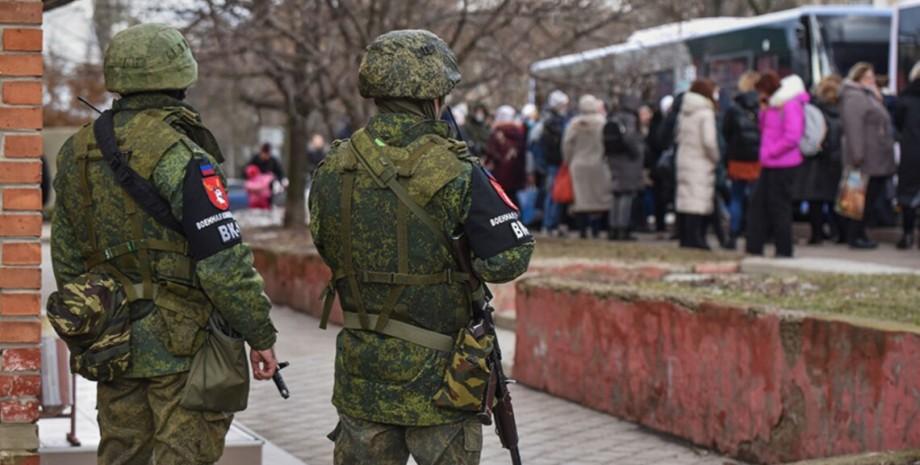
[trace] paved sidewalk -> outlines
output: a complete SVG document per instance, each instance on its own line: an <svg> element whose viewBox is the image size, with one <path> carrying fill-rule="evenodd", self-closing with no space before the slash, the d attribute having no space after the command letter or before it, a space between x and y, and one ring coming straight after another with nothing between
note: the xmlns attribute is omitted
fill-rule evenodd
<svg viewBox="0 0 920 465"><path fill-rule="evenodd" d="M283 372L292 393L287 401L281 399L272 383L255 383L248 410L237 417L245 425L310 465L331 465L333 446L325 437L336 425L336 413L330 402L333 381L335 337L339 329L332 327L327 331L321 331L315 318L281 307L273 309L273 319L280 332L277 349L280 360L289 360L292 366ZM719 465L740 463L700 450L677 443L632 424L522 386L513 386L512 390L519 424L523 459L528 465L581 464L653 465ZM511 461L491 430L486 428L482 465L506 465ZM509 359L513 341L513 334L504 331L501 337Z"/></svg>

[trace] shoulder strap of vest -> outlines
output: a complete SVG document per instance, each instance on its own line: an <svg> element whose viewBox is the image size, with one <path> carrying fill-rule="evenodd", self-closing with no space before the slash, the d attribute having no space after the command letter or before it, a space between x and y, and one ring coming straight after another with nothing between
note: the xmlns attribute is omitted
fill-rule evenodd
<svg viewBox="0 0 920 465"><path fill-rule="evenodd" d="M397 180L398 169L382 156L379 160L379 165L383 168L377 168L366 159L357 148L357 143L350 143L350 147L356 158L363 167L367 169L373 180L381 187L385 186L394 193L400 202L404 204L425 226L431 230L449 253L453 256L452 249L448 237L433 218L416 202L412 199L408 191ZM352 137L356 139L370 139L366 132L360 130Z"/></svg>
<svg viewBox="0 0 920 465"><path fill-rule="evenodd" d="M201 119L199 114L186 107L179 106L166 108L167 116L163 121L171 126L178 129L220 163L225 161L222 152L216 139L210 130L202 124Z"/></svg>
<svg viewBox="0 0 920 465"><path fill-rule="evenodd" d="M124 154L119 151L116 141L113 120L114 114L112 110L106 110L95 122L93 128L95 138L105 161L111 169L117 182L131 198L135 200L140 208L162 225L180 234L184 235L183 229L180 222L172 215L168 202L161 197L154 186L130 167L125 159Z"/></svg>

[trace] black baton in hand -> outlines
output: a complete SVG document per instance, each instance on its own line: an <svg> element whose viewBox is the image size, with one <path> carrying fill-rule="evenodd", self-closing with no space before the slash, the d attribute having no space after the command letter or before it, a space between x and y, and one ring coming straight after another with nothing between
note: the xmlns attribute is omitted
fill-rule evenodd
<svg viewBox="0 0 920 465"><path fill-rule="evenodd" d="M289 362L280 362L272 378L280 394L283 399L287 399L290 397L290 393L282 376L281 371L285 367L289 366Z"/></svg>

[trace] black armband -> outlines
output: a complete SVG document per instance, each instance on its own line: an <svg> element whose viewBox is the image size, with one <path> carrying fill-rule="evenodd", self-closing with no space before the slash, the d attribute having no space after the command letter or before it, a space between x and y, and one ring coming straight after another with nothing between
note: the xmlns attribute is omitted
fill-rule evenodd
<svg viewBox="0 0 920 465"><path fill-rule="evenodd" d="M464 230L469 240L471 250L476 257L487 259L507 250L533 241L532 235L520 220L518 208L490 173L480 166L475 166L472 171L471 192L472 200L469 214L464 225Z"/></svg>
<svg viewBox="0 0 920 465"><path fill-rule="evenodd" d="M207 160L194 157L188 165L183 188L183 208L182 223L189 246L189 254L196 260L202 260L242 242L240 228L229 208L229 196L222 179L213 165Z"/></svg>

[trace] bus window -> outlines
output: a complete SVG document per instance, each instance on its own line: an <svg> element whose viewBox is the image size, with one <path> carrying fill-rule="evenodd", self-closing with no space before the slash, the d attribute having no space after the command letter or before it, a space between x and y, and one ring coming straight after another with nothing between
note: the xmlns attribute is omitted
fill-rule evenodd
<svg viewBox="0 0 920 465"><path fill-rule="evenodd" d="M745 71L752 68L760 71L773 70L784 76L795 72L802 73L794 66L803 60L798 55L806 55L806 51L799 48L800 34L797 30L801 28L798 18L782 20L727 32L688 40L687 45L696 65L705 64L704 75L715 80L724 87L733 79L728 88L735 89L738 76Z"/></svg>
<svg viewBox="0 0 920 465"><path fill-rule="evenodd" d="M898 91L902 90L908 83L908 76L914 64L920 61L920 5L903 9L899 11L897 63L898 74L897 79Z"/></svg>
<svg viewBox="0 0 920 465"><path fill-rule="evenodd" d="M718 58L711 59L708 64L708 77L714 81L721 89L728 92L728 97L732 98L735 93L738 81L743 73L750 69L750 64L751 60L747 54L740 55L742 56Z"/></svg>
<svg viewBox="0 0 920 465"><path fill-rule="evenodd" d="M777 71L779 68L779 62L777 54L762 54L757 57L755 70L762 74L771 71Z"/></svg>
<svg viewBox="0 0 920 465"><path fill-rule="evenodd" d="M817 20L820 25L824 43L833 71L845 77L851 67L858 62L865 61L873 64L877 74L888 74L889 43L890 37L890 18L886 16L824 16L818 15Z"/></svg>
<svg viewBox="0 0 920 465"><path fill-rule="evenodd" d="M655 88L654 93L651 97L654 101L658 101L662 97L666 95L672 95L675 90L675 77L673 69L655 73L654 76Z"/></svg>

